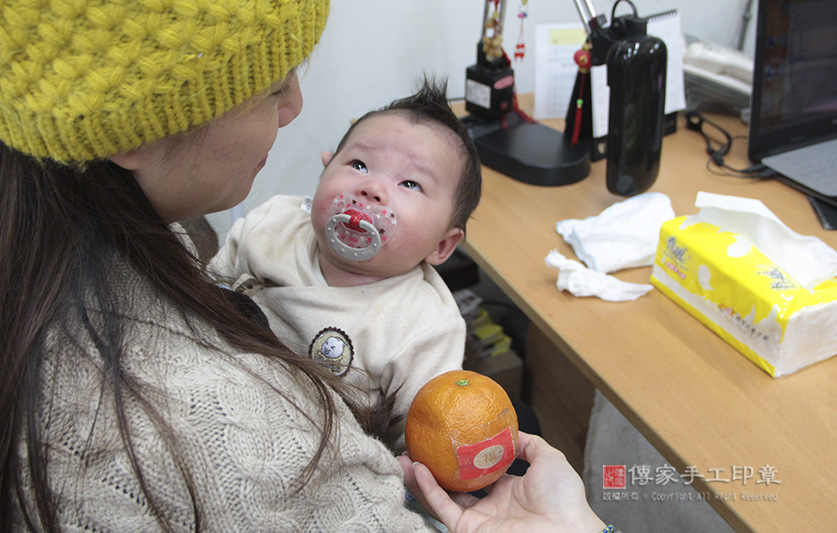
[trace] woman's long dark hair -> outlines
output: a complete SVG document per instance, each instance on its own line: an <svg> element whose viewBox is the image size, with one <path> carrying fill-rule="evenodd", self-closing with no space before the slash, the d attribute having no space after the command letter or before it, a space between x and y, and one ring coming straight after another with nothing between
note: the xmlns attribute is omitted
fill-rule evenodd
<svg viewBox="0 0 837 533"><path fill-rule="evenodd" d="M268 329L241 313L225 291L208 282L188 250L151 205L131 173L108 161L95 161L83 169L34 159L0 144L0 388L0 491L0 524L11 524L22 503L22 472L29 470L36 509L23 517L31 530L57 531L57 515L47 475L47 447L36 419L36 406L45 396L39 377L48 333L80 316L88 337L95 340L102 374L102 389L111 391L116 405L106 407L116 412L121 436L139 483L162 528L169 529L160 516L156 500L144 484L142 468L133 453L132 436L125 418L124 401L127 396L137 399L173 446L165 422L123 369L121 361L125 346L119 317L118 280L111 280L108 269L116 255L125 258L185 315L211 324L233 349L278 358L310 381L311 389L326 413L318 452L308 466L304 480L310 477L326 446L333 428L335 408L329 388L341 388L311 360L293 355ZM200 529L199 494L187 470L180 468L192 496L196 530ZM371 429L377 422L363 416L360 409L348 402L363 425ZM92 295L94 308L108 319L89 320ZM22 465L18 450L25 439L27 459Z"/></svg>

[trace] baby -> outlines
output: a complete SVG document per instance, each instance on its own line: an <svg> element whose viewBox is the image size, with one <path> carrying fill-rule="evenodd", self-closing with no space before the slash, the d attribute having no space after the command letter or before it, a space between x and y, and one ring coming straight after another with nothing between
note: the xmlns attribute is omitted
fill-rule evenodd
<svg viewBox="0 0 837 533"><path fill-rule="evenodd" d="M464 235L466 223L479 201L481 186L480 164L472 139L448 106L444 85L426 80L417 93L363 116L351 126L333 153L322 152L323 171L313 201L297 197L275 196L233 225L224 247L209 265L211 270L235 282L233 288L250 296L266 314L272 329L293 348L323 363L335 374L350 379L368 393L370 402L393 400L393 423L387 443L396 450L403 450L404 418L419 387L438 374L462 367L466 326L451 293L433 266L447 261Z"/></svg>

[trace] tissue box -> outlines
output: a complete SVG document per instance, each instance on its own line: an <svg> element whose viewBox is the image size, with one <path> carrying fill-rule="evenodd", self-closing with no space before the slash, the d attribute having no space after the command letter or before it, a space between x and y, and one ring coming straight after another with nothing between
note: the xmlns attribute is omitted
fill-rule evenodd
<svg viewBox="0 0 837 533"><path fill-rule="evenodd" d="M837 283L833 277L810 290L802 286L757 249L739 236L709 223L690 221L690 217L678 217L663 224L651 279L652 284L715 332L775 379L835 355L837 351Z"/></svg>

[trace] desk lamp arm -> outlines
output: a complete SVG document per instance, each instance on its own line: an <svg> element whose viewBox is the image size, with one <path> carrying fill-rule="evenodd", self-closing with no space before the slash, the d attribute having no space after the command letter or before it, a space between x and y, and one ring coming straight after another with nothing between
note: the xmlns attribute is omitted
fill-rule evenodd
<svg viewBox="0 0 837 533"><path fill-rule="evenodd" d="M596 15L594 6L592 4L591 0L575 0L575 4L580 18L588 35L590 34L592 30L603 26L606 21L603 15Z"/></svg>
<svg viewBox="0 0 837 533"><path fill-rule="evenodd" d="M638 16L636 8L631 0L618 0L614 3L611 15L611 25L606 27L607 20L604 14L596 15L595 10L590 0L575 0L575 4L581 20L588 35L588 40L592 48L591 53L591 59L592 65L602 65L606 63L608 52L612 46L628 35L645 34L645 20ZM630 5L633 12L631 16L625 16L615 17L616 6L623 1Z"/></svg>

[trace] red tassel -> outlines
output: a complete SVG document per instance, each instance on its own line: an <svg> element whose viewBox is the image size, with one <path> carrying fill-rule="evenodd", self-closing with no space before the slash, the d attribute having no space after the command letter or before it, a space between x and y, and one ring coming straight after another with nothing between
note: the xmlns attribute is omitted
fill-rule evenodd
<svg viewBox="0 0 837 533"><path fill-rule="evenodd" d="M584 85L586 77L586 73L582 73L579 88L579 93L576 102L577 108L576 106L575 118L571 146L575 146L578 142L579 138L582 118L583 98L584 90Z"/></svg>

